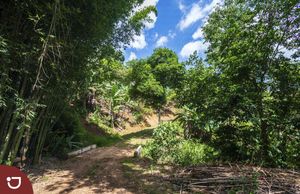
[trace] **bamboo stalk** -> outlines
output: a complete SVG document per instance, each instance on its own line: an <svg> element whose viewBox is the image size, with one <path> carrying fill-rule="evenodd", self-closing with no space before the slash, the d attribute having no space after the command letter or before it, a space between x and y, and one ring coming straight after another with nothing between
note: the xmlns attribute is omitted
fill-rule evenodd
<svg viewBox="0 0 300 194"><path fill-rule="evenodd" d="M12 136L13 129L16 123L17 115L15 112L13 115L12 121L11 121L9 126L7 135L6 136L4 145L1 151L0 160L1 161L3 162L4 161L8 159L4 156L7 154L8 149L8 145Z"/></svg>

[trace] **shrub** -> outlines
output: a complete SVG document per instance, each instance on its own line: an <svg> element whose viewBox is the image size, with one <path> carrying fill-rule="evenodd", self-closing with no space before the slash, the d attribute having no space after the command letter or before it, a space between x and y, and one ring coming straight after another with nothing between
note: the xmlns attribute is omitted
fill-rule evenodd
<svg viewBox="0 0 300 194"><path fill-rule="evenodd" d="M132 101L131 104L131 108L132 114L134 118L134 123L137 124L141 123L145 121L147 116L153 114L153 110L149 107L147 107L144 103L140 102L136 102Z"/></svg>
<svg viewBox="0 0 300 194"><path fill-rule="evenodd" d="M85 134L85 129L80 121L80 118L78 114L72 108L68 107L66 107L59 119L54 126L52 130L48 133L45 144L45 150L52 155L56 156L63 159L66 158L67 153L72 150L77 149L83 146L83 145L82 141Z"/></svg>
<svg viewBox="0 0 300 194"><path fill-rule="evenodd" d="M119 134L115 132L113 128L109 127L107 123L103 117L96 111L89 117L89 122L94 124L98 126L100 130L101 130L106 134L102 136L98 136L90 133L86 131L86 132L83 139L88 144L95 144L98 146L107 146L112 144L120 140L121 140L121 138Z"/></svg>
<svg viewBox="0 0 300 194"><path fill-rule="evenodd" d="M148 156L155 160L171 160L172 156L172 154L178 149L179 141L184 139L180 136L183 129L176 123L173 123L169 122L167 123L162 124L154 130L153 135L153 140L152 140L146 144L145 153Z"/></svg>
<svg viewBox="0 0 300 194"><path fill-rule="evenodd" d="M223 160L236 161L253 161L258 156L259 152L259 130L250 122L233 122L235 123L225 125L221 125L221 126L215 129L215 138L212 142L212 146L220 151L220 156Z"/></svg>
<svg viewBox="0 0 300 194"><path fill-rule="evenodd" d="M192 139L187 139L189 140L184 139L183 134L183 128L176 122L169 122L161 125L153 131L153 139L148 142L145 146L143 150L143 155L155 161L161 162L166 163L164 162L169 162L182 165L192 165L202 163L211 160L213 156L216 156L217 154L214 149L204 144L199 143L199 142Z"/></svg>
<svg viewBox="0 0 300 194"><path fill-rule="evenodd" d="M103 123L101 118L95 115L90 118L90 122L96 124L100 129L104 131L106 135L98 136L87 131L80 120L80 116L74 109L70 107L66 107L61 116L55 125L53 129L48 134L46 139L45 148L46 152L52 155L62 159L67 159L67 153L73 150L79 149L80 147L84 147L92 144L96 144L98 146L105 146L110 145L120 140L121 138L117 133L113 133L113 129Z"/></svg>
<svg viewBox="0 0 300 194"><path fill-rule="evenodd" d="M182 165L194 165L204 163L209 161L216 157L218 153L212 148L208 146L207 145L194 140L184 140L184 141L180 143L179 148L176 153L175 156L175 163Z"/></svg>
<svg viewBox="0 0 300 194"><path fill-rule="evenodd" d="M106 133L114 133L114 129L109 126L110 123L108 121L109 119L104 117L96 110L95 112L90 115L88 119L90 123L96 124L98 127Z"/></svg>

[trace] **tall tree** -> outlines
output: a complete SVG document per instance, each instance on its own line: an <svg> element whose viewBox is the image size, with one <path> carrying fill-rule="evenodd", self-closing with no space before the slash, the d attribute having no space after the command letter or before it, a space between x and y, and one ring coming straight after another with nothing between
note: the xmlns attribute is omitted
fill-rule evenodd
<svg viewBox="0 0 300 194"><path fill-rule="evenodd" d="M167 89L169 88L174 89L178 87L181 82L183 78L184 72L184 68L183 64L178 62L178 58L175 52L169 49L165 48L159 48L154 50L153 54L149 58L145 60L133 61L131 66L132 70L132 76L133 86L131 90L133 95L141 98L157 110L158 118L159 124L161 120L161 110L167 101Z"/></svg>
<svg viewBox="0 0 300 194"><path fill-rule="evenodd" d="M295 126L291 122L295 116L299 114L298 102L299 92L299 80L293 76L299 77L299 63L296 58L299 53L299 35L300 31L299 24L300 19L299 14L299 1L234 1L226 1L224 7L218 9L210 15L208 23L204 28L205 38L210 44L207 55L209 64L211 64L215 67L216 71L222 79L219 89L223 96L223 102L226 102L224 120L229 120L232 124L237 118L240 122L245 121L251 121L254 127L258 127L260 131L260 148L261 158L268 163L272 163L271 157L280 154L275 152L279 149L273 140L283 141L281 139L296 133L291 131L291 129L295 130ZM281 110L273 104L282 105L285 109ZM288 119L282 115L283 111L290 118ZM287 51L295 53L289 57ZM276 132L284 135L275 137ZM280 117L285 118L284 120L274 119ZM299 140L299 136L293 140ZM282 85L286 85L284 90Z"/></svg>
<svg viewBox="0 0 300 194"><path fill-rule="evenodd" d="M165 91L169 88L170 89L174 89L179 88L180 83L183 79L184 71L185 71L183 63L179 63L177 54L173 51L167 48L158 48L156 49L155 49L152 55L148 58L147 62L151 65L152 71L153 74L158 82L159 82L163 89L163 93L166 99L167 92ZM161 110L165 103L161 103L157 108L158 116L159 123L161 119Z"/></svg>
<svg viewBox="0 0 300 194"><path fill-rule="evenodd" d="M156 109L160 109L161 106L166 103L166 97L164 92L164 88L162 86L159 81L156 80L154 75L153 75L151 66L148 64L146 60L136 60L131 62L130 66L131 70L130 75L130 79L132 83L130 90L130 95L135 99L139 99L145 102L146 104L151 106ZM160 116L158 119L160 123Z"/></svg>
<svg viewBox="0 0 300 194"><path fill-rule="evenodd" d="M148 14L157 10L152 6L137 11L137 7L144 1L140 0L109 0L101 1L97 0L89 1L49 1L7 1L1 2L0 29L0 52L1 56L0 79L0 153L0 163L13 162L17 152L22 151L22 159L29 154L34 163L39 161L47 133L52 128L62 111L63 105L75 100L82 90L86 90L90 71L95 65L90 63L92 59L108 57L111 50L117 50L126 45L132 40L133 35L138 34L144 26L144 21L149 19Z"/></svg>

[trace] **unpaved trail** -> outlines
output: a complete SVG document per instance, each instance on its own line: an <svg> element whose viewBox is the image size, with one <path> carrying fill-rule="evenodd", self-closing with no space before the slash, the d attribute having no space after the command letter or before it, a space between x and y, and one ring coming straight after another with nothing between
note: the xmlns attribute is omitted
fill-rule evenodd
<svg viewBox="0 0 300 194"><path fill-rule="evenodd" d="M122 194L135 193L140 194L147 193L151 194L180 193L192 193L194 192L182 190L182 185L192 183L179 178L182 176L187 180L192 180L204 183L208 180L214 178L221 180L225 178L250 176L251 181L254 174L257 178L259 189L266 188L270 189L273 183L274 178L276 178L280 187L286 185L294 187L294 192L289 193L300 193L300 172L291 170L264 168L247 165L239 166L239 164L225 165L209 165L205 164L197 166L182 168L177 168L173 166L153 164L149 161L139 158L133 158L134 151L139 145L144 144L151 135L156 123L155 119L148 119L148 129L135 126L123 131L123 141L108 147L100 147L73 158L63 161L52 158L45 159L42 165L34 167L28 171L29 176L33 184L34 193L39 194L64 194L68 193L75 194L105 193ZM220 193L223 189L228 187L229 184L220 182L212 187L211 185L200 187L194 193ZM175 178L175 185L169 181ZM290 192L281 192L285 194ZM269 176L272 171L273 175ZM224 191L223 193L229 193Z"/></svg>
<svg viewBox="0 0 300 194"><path fill-rule="evenodd" d="M55 169L50 169L46 172L33 183L33 188L35 193L72 193L76 194L93 193L132 193L128 187L130 184L123 175L122 170L122 165L121 161L126 158L132 157L132 148L128 147L110 146L112 147L104 147L95 149L59 164Z"/></svg>
<svg viewBox="0 0 300 194"><path fill-rule="evenodd" d="M48 160L45 165L38 166L30 171L30 177L33 184L34 193L39 194L57 193L60 194L68 193L77 194L100 193L118 193L122 194L131 193L145 193L144 186L136 178L138 176L143 173L139 171L137 175L130 175L136 177L133 178L127 175L134 171L124 172L124 161L136 160L133 156L134 151L139 144L143 144L152 132L151 128L155 127L153 121L150 128L144 130L133 128L127 131L127 134L123 134L124 140L121 142L109 147L100 147L73 158L63 161L59 161L52 158L53 162ZM155 177L150 177L150 179L160 181Z"/></svg>

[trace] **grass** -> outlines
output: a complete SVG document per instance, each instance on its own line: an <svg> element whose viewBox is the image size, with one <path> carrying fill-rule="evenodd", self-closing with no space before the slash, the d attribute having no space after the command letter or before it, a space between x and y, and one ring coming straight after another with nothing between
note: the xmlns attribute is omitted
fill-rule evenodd
<svg viewBox="0 0 300 194"><path fill-rule="evenodd" d="M90 144L96 144L98 147L109 146L119 142L123 139L122 138L120 135L116 134L110 134L103 136L99 136L92 134L88 132L86 134L85 141L86 141Z"/></svg>

